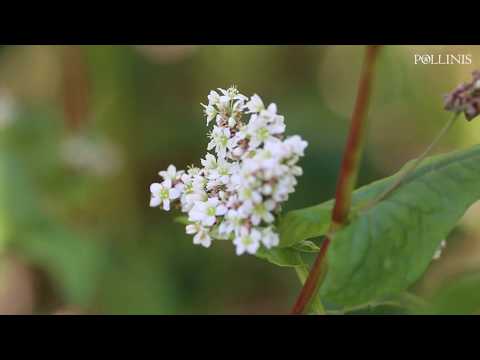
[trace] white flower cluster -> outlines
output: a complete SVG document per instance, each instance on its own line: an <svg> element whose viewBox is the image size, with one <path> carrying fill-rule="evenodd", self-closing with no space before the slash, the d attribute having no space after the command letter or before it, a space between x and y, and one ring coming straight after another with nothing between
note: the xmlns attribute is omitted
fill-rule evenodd
<svg viewBox="0 0 480 360"><path fill-rule="evenodd" d="M297 183L296 177L302 175L302 168L296 165L308 144L297 135L284 139L285 124L283 116L277 114L277 107L273 103L266 107L258 94L249 98L239 93L235 86L225 90L211 91L208 97L208 105L203 105L208 125L214 121L207 149L216 153L208 153L201 161L202 168L192 167L185 171L179 171L171 164L166 171L158 172L164 181L150 185L151 196L150 207L162 206L164 210L170 210L172 204L178 204L182 211L188 214L189 223L186 227L186 232L194 236L193 243L209 247L213 240L232 240L236 248L237 256L246 253L255 254L262 243L267 249L278 245L280 239L274 228L275 215L279 213L281 203L286 201Z"/></svg>

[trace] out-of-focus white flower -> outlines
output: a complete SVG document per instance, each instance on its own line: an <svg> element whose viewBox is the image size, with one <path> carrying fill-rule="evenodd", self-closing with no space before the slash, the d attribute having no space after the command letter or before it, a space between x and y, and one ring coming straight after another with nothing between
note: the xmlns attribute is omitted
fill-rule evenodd
<svg viewBox="0 0 480 360"><path fill-rule="evenodd" d="M273 103L266 107L259 95L253 95L250 99L240 93L236 87L226 89L212 90L208 96L208 105L203 105L208 125L214 118L216 121L211 132L207 150L215 153L208 153L201 161L202 168L189 168L186 173L171 166L165 171L160 172L164 182L155 185L156 196L151 199L157 206L166 200L174 201L165 189L160 192L158 185L178 191L182 211L188 214L189 224L186 228L187 233L194 236L194 243L208 248L214 239L233 241L238 255L245 253L255 254L261 244L268 249L279 245L279 236L275 230L274 221L281 208L281 203L285 201L294 190L297 183L296 177L302 175L302 169L297 164L308 144L297 135L284 140L285 123L282 115L277 114L277 106Z"/></svg>
<svg viewBox="0 0 480 360"><path fill-rule="evenodd" d="M119 172L124 163L119 150L115 144L109 142L91 139L82 135L77 135L64 140L61 146L61 156L66 164L78 171L84 172L95 176L104 177L114 175Z"/></svg>

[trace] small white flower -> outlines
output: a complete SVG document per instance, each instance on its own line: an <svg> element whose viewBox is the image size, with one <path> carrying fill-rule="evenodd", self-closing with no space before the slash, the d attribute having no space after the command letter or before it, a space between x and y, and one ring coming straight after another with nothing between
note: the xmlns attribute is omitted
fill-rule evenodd
<svg viewBox="0 0 480 360"><path fill-rule="evenodd" d="M207 156L206 154L205 159L201 159L201 163L204 168L208 170L213 170L217 168L217 160L213 154L207 153Z"/></svg>
<svg viewBox="0 0 480 360"><path fill-rule="evenodd" d="M205 190L207 183L207 179L202 175L199 174L194 177L192 182L194 191L197 192L202 192Z"/></svg>
<svg viewBox="0 0 480 360"><path fill-rule="evenodd" d="M201 223L194 223L186 226L186 233L190 235L196 234L193 239L193 243L196 245L200 245L205 247L207 248L211 246L212 240L212 239L209 234L208 229L204 228L199 224Z"/></svg>
<svg viewBox="0 0 480 360"><path fill-rule="evenodd" d="M236 210L230 209L225 215L225 220L220 224L219 229L219 233L225 235L229 235L233 233L237 234L238 236L239 231L244 220L239 214L240 213Z"/></svg>
<svg viewBox="0 0 480 360"><path fill-rule="evenodd" d="M208 230L204 229L202 229L195 235L193 239L193 243L196 245L202 245L202 246L207 248L211 246L212 240L212 239L209 234Z"/></svg>
<svg viewBox="0 0 480 360"><path fill-rule="evenodd" d="M212 90L209 94L207 98L208 98L209 103L207 104L210 106L214 106L218 104L220 100L220 96L216 91Z"/></svg>
<svg viewBox="0 0 480 360"><path fill-rule="evenodd" d="M221 88L218 88L223 95L229 100L235 100L246 101L248 98L245 96L239 93L238 89L234 86L232 86L226 90Z"/></svg>
<svg viewBox="0 0 480 360"><path fill-rule="evenodd" d="M269 139L271 135L264 119L254 114L251 118L248 125L247 130L248 135L249 139L249 145L251 149L255 149Z"/></svg>
<svg viewBox="0 0 480 360"><path fill-rule="evenodd" d="M236 124L236 120L232 117L231 116L228 120L228 126L231 128L235 127Z"/></svg>
<svg viewBox="0 0 480 360"><path fill-rule="evenodd" d="M200 224L201 223L192 223L194 224L190 224L186 225L186 233L190 235L197 234L195 233L199 232L202 228Z"/></svg>
<svg viewBox="0 0 480 360"><path fill-rule="evenodd" d="M225 158L227 149L229 144L230 134L230 130L227 128L221 128L215 125L210 135L211 139L207 147L207 150L211 150L214 149L217 154L219 158Z"/></svg>
<svg viewBox="0 0 480 360"><path fill-rule="evenodd" d="M304 156L304 151L308 144L306 141L302 140L300 136L296 135L290 137L285 140L285 145L286 145L290 148L293 153L299 156Z"/></svg>
<svg viewBox="0 0 480 360"><path fill-rule="evenodd" d="M167 187L171 187L174 182L179 179L183 173L183 171L179 172L177 172L176 167L173 165L169 165L166 171L160 171L159 174L164 180L167 185L168 183Z"/></svg>
<svg viewBox="0 0 480 360"><path fill-rule="evenodd" d="M192 221L199 222L205 226L212 226L216 221L216 216L222 216L227 212L227 208L222 204L221 204L217 198L210 198L205 202L196 202L192 209L190 210L189 215L189 220Z"/></svg>
<svg viewBox="0 0 480 360"><path fill-rule="evenodd" d="M207 127L211 121L216 117L217 113L217 111L214 106L201 104L204 108L204 114L206 115L207 119Z"/></svg>
<svg viewBox="0 0 480 360"><path fill-rule="evenodd" d="M236 254L241 255L246 252L250 254L255 254L258 249L260 245L261 234L258 230L254 229L249 230L246 228L242 228L240 235L236 237L234 241L234 245L236 245Z"/></svg>
<svg viewBox="0 0 480 360"><path fill-rule="evenodd" d="M242 112L245 108L245 102L248 98L242 95L238 95L237 98L239 98L239 100L235 101L232 107L232 113L237 113Z"/></svg>
<svg viewBox="0 0 480 360"><path fill-rule="evenodd" d="M154 183L150 187L151 194L150 207L156 207L162 204L164 210L169 211L170 209L170 200L176 199L180 197L180 192L178 189L169 187L168 184L162 183L164 184Z"/></svg>
<svg viewBox="0 0 480 360"><path fill-rule="evenodd" d="M269 124L267 126L269 133L273 135L283 134L285 131L286 126L284 122L284 117L282 116L276 116L273 121Z"/></svg>
<svg viewBox="0 0 480 360"><path fill-rule="evenodd" d="M259 203L254 205L252 212L251 219L252 224L256 226L257 225L259 225L262 220L267 223L271 223L274 221L274 217L271 213L270 210L271 211L275 208L275 204L273 201L269 200L264 203Z"/></svg>
<svg viewBox="0 0 480 360"><path fill-rule="evenodd" d="M251 113L257 113L263 110L264 110L264 105L262 99L256 94L254 94L246 104L246 106Z"/></svg>
<svg viewBox="0 0 480 360"><path fill-rule="evenodd" d="M260 192L248 186L241 186L239 189L238 193L239 195L239 199L242 201L250 201L253 203L259 203L262 201L262 197Z"/></svg>
<svg viewBox="0 0 480 360"><path fill-rule="evenodd" d="M238 216L243 219L249 219L252 214L254 207L254 206L251 201L245 201L245 202L241 204L242 205L238 207Z"/></svg>
<svg viewBox="0 0 480 360"><path fill-rule="evenodd" d="M202 191L195 191L197 192L187 193L189 194L184 193L181 198L182 210L184 212L189 212L197 202L203 202L207 200L208 196L206 192Z"/></svg>
<svg viewBox="0 0 480 360"><path fill-rule="evenodd" d="M263 118L267 123L272 122L274 121L277 116L277 107L275 103L271 103L266 109L261 110L259 116Z"/></svg>
<svg viewBox="0 0 480 360"><path fill-rule="evenodd" d="M279 235L273 231L271 227L267 227L262 230L262 236L261 240L264 245L269 249L273 247L278 246L279 242Z"/></svg>

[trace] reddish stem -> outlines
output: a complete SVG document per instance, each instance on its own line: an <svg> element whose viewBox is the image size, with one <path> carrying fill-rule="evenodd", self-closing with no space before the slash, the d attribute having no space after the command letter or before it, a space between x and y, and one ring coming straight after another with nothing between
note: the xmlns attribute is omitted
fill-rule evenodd
<svg viewBox="0 0 480 360"><path fill-rule="evenodd" d="M368 46L366 52L359 84L356 101L352 117L350 131L344 153L336 189L335 201L329 233L334 231L341 227L347 222L351 204L352 193L356 182L361 156L366 121L365 120L370 96L374 70L375 61L378 53L379 46ZM331 241L330 235L327 234L315 261L293 308L291 314L302 314L316 293L320 283L326 272L326 254Z"/></svg>
<svg viewBox="0 0 480 360"><path fill-rule="evenodd" d="M371 90L375 62L379 47L377 46L368 46L366 52L354 110L352 116L350 131L344 153L336 188L335 205L332 214L332 226L335 227L346 223L351 204L351 197L356 181L360 161L362 153L362 144L363 144L366 121L365 121Z"/></svg>
<svg viewBox="0 0 480 360"><path fill-rule="evenodd" d="M89 109L89 105L90 85L87 72L87 65L84 58L83 50L80 46L72 45L67 45L62 50L63 63L62 64L62 83L63 89L62 93L63 107L67 128L72 131L78 131L86 120Z"/></svg>
<svg viewBox="0 0 480 360"><path fill-rule="evenodd" d="M325 273L325 266L321 265L326 263L324 263L324 259L330 243L331 239L327 236L322 243L319 253L307 278L302 289L301 293L291 311L291 314L301 314L310 300L316 292L316 289L320 281Z"/></svg>

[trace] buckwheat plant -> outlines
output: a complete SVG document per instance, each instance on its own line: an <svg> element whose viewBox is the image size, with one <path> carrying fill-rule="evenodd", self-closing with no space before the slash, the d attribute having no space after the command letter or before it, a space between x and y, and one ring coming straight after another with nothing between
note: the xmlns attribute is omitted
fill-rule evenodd
<svg viewBox="0 0 480 360"><path fill-rule="evenodd" d="M201 166L192 166L186 170L177 170L173 164L159 174L162 180L152 184L150 206L166 209L178 208L185 213L186 232L193 236L193 243L207 247L215 240L233 241L237 254L252 254L275 265L294 269L303 285L290 313L336 314L382 305L389 305L411 312L433 312L430 302L411 293L410 289L426 270L432 261L439 258L443 248L448 249L448 236L468 207L480 198L480 146L475 146L446 154L429 156L437 144L462 115L469 121L480 115L480 72L474 72L472 80L458 87L445 97L444 109L453 113L425 151L404 166L398 173L355 190L365 135L367 113L376 62L381 46L367 46L349 131L333 200L281 214L281 207L294 190L302 170L298 163L308 144L298 136L285 137L285 122L274 103L267 106L257 94L247 98L234 87L210 92L204 111L207 126L212 126L206 155L200 161Z"/></svg>
<svg viewBox="0 0 480 360"><path fill-rule="evenodd" d="M209 248L214 240L230 240L235 246L237 256L246 253L255 254L261 245L268 249L279 245L279 236L275 228L274 222L281 209L281 205L295 189L297 182L296 177L302 175L302 169L297 164L308 144L298 136L285 137L285 127L284 117L278 114L276 103L265 106L258 94L249 98L239 92L235 87L210 92L207 105L203 105L207 126L214 123L209 136L210 140L205 157L200 160L201 167L192 166L186 170L178 170L171 164L166 171L160 171L161 182L153 183L150 188L151 194L150 207L160 206L168 212L174 205L188 215L187 234L193 235L193 243Z"/></svg>

